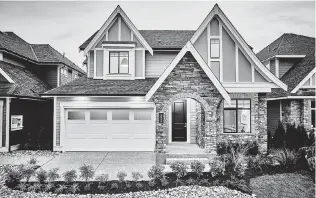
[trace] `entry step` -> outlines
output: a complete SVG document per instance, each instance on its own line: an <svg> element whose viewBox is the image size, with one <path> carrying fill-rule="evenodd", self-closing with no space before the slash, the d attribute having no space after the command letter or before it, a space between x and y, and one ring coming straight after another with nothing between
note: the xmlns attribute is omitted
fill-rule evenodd
<svg viewBox="0 0 316 198"><path fill-rule="evenodd" d="M192 164L190 163L194 161L199 161L204 164L209 164L209 159L207 158L166 158L166 165L170 165L175 162L182 162L187 165L188 165Z"/></svg>

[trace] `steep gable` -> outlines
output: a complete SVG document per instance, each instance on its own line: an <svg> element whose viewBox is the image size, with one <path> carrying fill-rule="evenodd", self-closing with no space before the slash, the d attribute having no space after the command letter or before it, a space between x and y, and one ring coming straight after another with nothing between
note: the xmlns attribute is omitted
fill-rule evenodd
<svg viewBox="0 0 316 198"><path fill-rule="evenodd" d="M221 83L244 83L253 84L257 82L260 83L266 83L267 87L273 88L280 87L285 90L287 86L277 78L264 66L262 64L255 55L250 47L241 36L222 11L217 4L216 4L209 14L204 20L190 40L204 60L214 73L219 72L218 77ZM211 57L211 42L219 42L219 57L217 58Z"/></svg>

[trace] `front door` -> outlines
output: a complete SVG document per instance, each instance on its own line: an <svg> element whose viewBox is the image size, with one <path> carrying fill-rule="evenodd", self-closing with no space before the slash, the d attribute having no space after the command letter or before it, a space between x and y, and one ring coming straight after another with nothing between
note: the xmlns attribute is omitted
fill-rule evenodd
<svg viewBox="0 0 316 198"><path fill-rule="evenodd" d="M172 108L172 141L175 142L186 142L187 140L187 131L186 127L187 123L186 114L187 116L186 107L186 100L182 100L184 101L177 101L173 103Z"/></svg>

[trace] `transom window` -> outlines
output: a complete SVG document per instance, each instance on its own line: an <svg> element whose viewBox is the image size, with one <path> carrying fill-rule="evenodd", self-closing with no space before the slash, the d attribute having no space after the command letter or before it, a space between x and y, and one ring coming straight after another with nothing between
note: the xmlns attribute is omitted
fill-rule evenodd
<svg viewBox="0 0 316 198"><path fill-rule="evenodd" d="M109 73L112 74L128 74L129 72L129 52L123 51L110 51L109 53L110 57L109 62Z"/></svg>
<svg viewBox="0 0 316 198"><path fill-rule="evenodd" d="M224 106L224 133L250 133L251 131L251 101L247 99L236 99L231 101L231 106L229 106L225 101Z"/></svg>
<svg viewBox="0 0 316 198"><path fill-rule="evenodd" d="M220 40L218 39L211 39L210 42L210 54L211 58L220 58Z"/></svg>

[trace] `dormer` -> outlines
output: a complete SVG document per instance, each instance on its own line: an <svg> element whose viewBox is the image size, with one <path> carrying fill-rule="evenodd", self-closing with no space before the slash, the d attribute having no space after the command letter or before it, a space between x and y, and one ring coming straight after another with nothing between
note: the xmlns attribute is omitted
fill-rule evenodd
<svg viewBox="0 0 316 198"><path fill-rule="evenodd" d="M100 29L93 37L87 46L84 50L84 55L87 55L88 77L90 78L108 80L115 80L117 79L124 80L145 79L145 51L149 51L150 54L153 54L153 50L145 40L134 25L121 8L118 5L117 7Z"/></svg>

